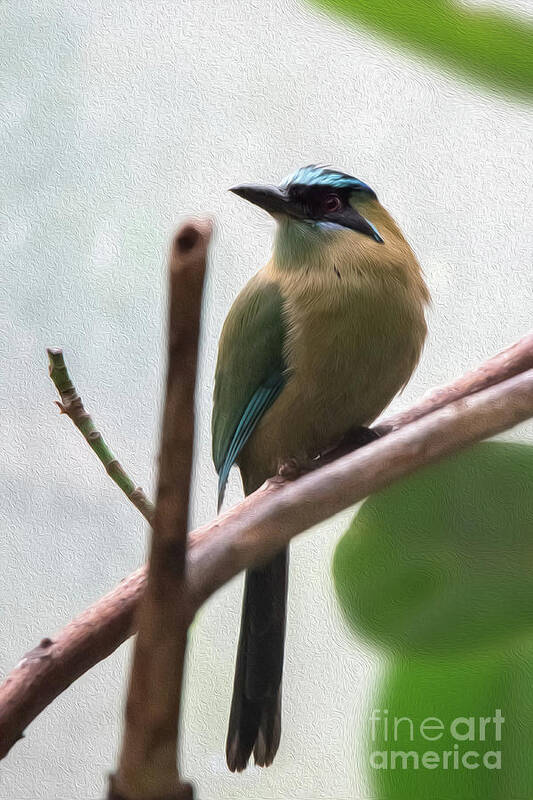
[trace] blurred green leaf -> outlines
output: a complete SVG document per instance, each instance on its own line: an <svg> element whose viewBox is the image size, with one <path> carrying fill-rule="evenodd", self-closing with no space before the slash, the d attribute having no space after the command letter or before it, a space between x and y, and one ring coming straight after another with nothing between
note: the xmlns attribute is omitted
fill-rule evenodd
<svg viewBox="0 0 533 800"><path fill-rule="evenodd" d="M529 99L533 98L533 26L528 22L494 10L479 10L445 0L313 0L316 4L374 32L411 49L469 78L477 81L492 89L512 93Z"/></svg>
<svg viewBox="0 0 533 800"><path fill-rule="evenodd" d="M471 652L479 648L499 647L533 631L533 492L531 482L533 471L533 447L521 443L486 442L418 473L367 499L337 547L332 567L337 595L345 616L354 630L393 653L434 653Z"/></svg>
<svg viewBox="0 0 533 800"><path fill-rule="evenodd" d="M510 652L457 659L454 663L417 660L400 660L390 667L374 700L374 739L369 715L366 747L370 777L376 796L390 800L412 800L416 798L447 800L533 798L533 762L530 756L530 744L533 734L533 646L531 641ZM412 757L407 761L408 769L401 769L402 761L397 758L391 768L391 751L418 753L418 770ZM501 753L501 769L487 769L483 760L486 752ZM439 754L437 766L427 769L421 757L429 751ZM483 725L483 737L479 721L481 717L494 719L498 708L501 712L500 739L496 725L491 721ZM433 721L420 731L420 724L430 717L443 723L442 729ZM480 764L472 769L464 765L462 758L469 751L479 755L467 757L467 764ZM472 723L459 723L452 729L452 722L462 718L474 718ZM447 751L453 754L444 769L443 753ZM463 742L456 737L468 734L474 737ZM489 755L489 764L498 765L497 757ZM373 764L386 764L387 769L372 769ZM394 721L404 717L410 721L398 722L395 730ZM386 717L388 724L386 735L383 721ZM375 752L387 755L370 758Z"/></svg>

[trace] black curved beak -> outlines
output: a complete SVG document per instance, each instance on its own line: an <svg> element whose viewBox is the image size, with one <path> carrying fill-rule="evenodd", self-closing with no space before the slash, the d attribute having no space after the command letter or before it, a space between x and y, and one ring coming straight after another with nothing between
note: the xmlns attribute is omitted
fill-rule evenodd
<svg viewBox="0 0 533 800"><path fill-rule="evenodd" d="M254 204L271 214L287 214L302 217L301 212L296 203L291 202L286 192L278 187L271 185L242 184L228 189L233 193Z"/></svg>

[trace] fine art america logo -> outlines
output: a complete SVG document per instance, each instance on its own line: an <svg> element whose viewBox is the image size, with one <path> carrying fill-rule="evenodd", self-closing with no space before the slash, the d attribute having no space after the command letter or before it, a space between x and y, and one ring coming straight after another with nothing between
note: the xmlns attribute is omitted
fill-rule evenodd
<svg viewBox="0 0 533 800"><path fill-rule="evenodd" d="M370 766L377 770L408 770L428 769L457 770L461 769L474 770L481 768L492 770L501 770L501 752L502 726L505 720L500 709L496 709L492 717L458 717L446 722L437 717L429 716L419 722L407 716L391 717L387 709L374 709L370 718L370 733L372 746L381 749L372 749L370 753Z"/></svg>

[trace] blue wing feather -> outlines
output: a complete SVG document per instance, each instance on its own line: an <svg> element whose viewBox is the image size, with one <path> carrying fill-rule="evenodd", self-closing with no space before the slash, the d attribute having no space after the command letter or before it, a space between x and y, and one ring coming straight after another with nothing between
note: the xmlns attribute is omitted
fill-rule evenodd
<svg viewBox="0 0 533 800"><path fill-rule="evenodd" d="M255 391L245 409L232 437L222 465L219 472L218 491L218 509L219 511L223 501L226 486L230 471L242 449L250 437L262 417L275 400L281 391L285 383L285 378L281 372L277 372Z"/></svg>
<svg viewBox="0 0 533 800"><path fill-rule="evenodd" d="M285 322L283 312L283 300L279 285L260 272L239 293L225 321L220 339L215 380L212 426L213 440L213 460L219 476L218 491L218 505L220 509L231 467L240 460L239 456L263 416L274 402L285 385L286 367L284 356Z"/></svg>

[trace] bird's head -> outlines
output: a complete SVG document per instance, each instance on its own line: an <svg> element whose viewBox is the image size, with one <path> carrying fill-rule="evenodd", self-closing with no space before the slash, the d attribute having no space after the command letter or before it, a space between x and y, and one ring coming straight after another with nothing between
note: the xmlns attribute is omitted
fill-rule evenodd
<svg viewBox="0 0 533 800"><path fill-rule="evenodd" d="M268 185L244 184L233 187L230 191L262 208L280 221L296 221L324 231L339 229L351 230L368 237L379 243L383 243L383 238L375 226L361 211L371 202L377 200L375 192L365 183L349 175L321 166L311 165L302 168L282 182L280 186Z"/></svg>

